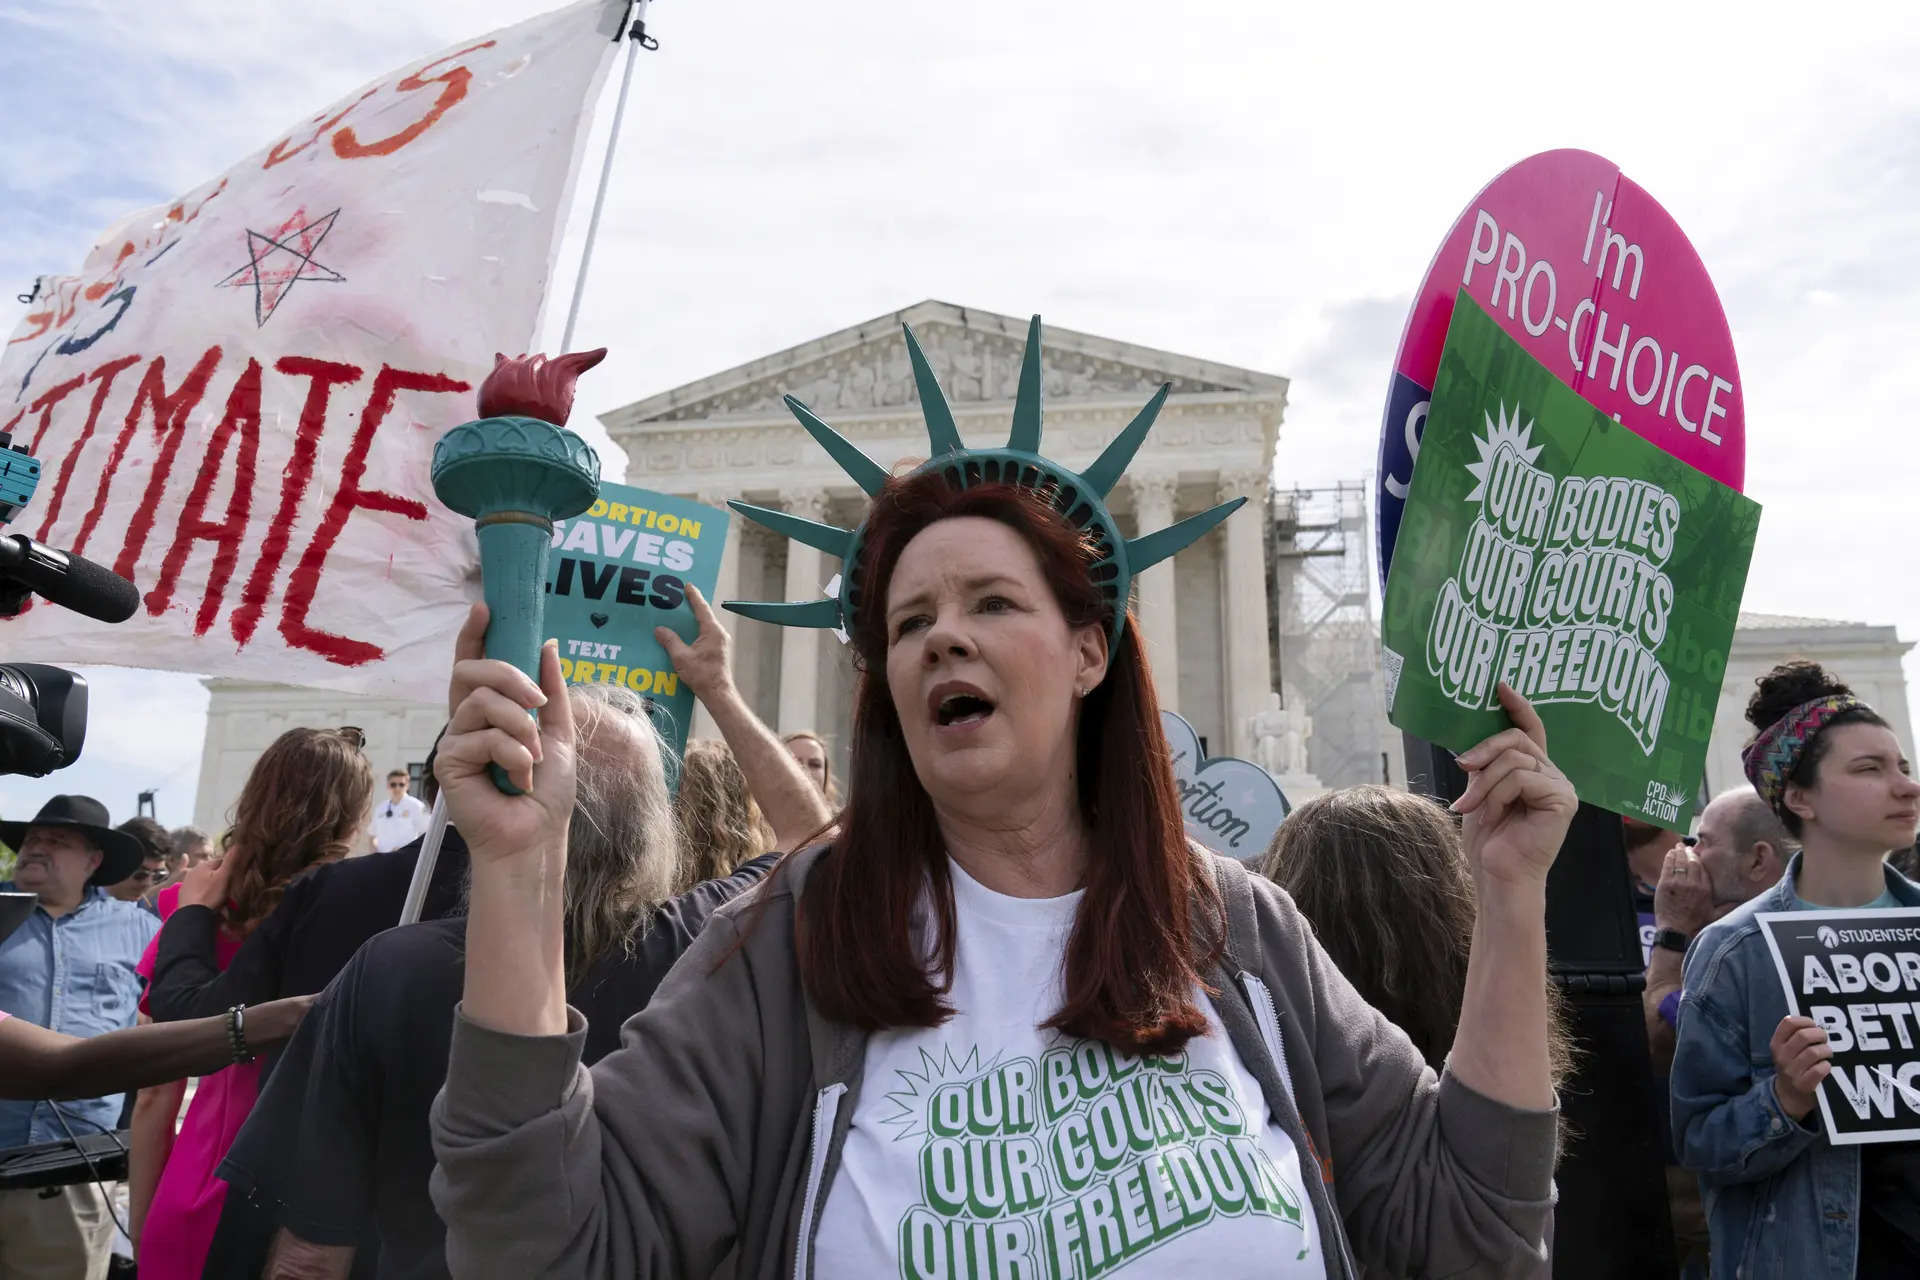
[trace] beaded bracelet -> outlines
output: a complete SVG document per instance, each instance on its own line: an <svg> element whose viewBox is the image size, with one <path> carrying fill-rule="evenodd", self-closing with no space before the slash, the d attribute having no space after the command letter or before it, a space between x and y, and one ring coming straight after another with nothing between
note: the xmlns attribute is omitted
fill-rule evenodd
<svg viewBox="0 0 1920 1280"><path fill-rule="evenodd" d="M236 1005L227 1010L227 1033L234 1063L246 1063L254 1060L254 1055L249 1051L244 1032L245 1005Z"/></svg>

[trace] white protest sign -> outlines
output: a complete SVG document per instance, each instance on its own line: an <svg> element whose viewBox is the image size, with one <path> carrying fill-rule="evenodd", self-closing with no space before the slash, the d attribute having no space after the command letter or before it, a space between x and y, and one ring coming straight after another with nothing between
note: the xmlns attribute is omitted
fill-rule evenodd
<svg viewBox="0 0 1920 1280"><path fill-rule="evenodd" d="M404 66L274 137L265 148L170 204L127 219L98 242L77 275L42 279L25 319L0 356L0 424L43 463L43 483L16 530L106 564L138 586L143 604L131 621L113 628L42 603L0 629L8 657L168 668L429 699L443 691L449 642L477 589L478 561L472 526L433 499L428 462L438 436L474 415L473 393L498 353L525 353L535 338L589 116L626 7L620 0L588 0Z"/></svg>
<svg viewBox="0 0 1920 1280"><path fill-rule="evenodd" d="M1262 855L1291 807L1273 776L1255 763L1232 757L1205 757L1193 727L1175 712L1161 711L1163 731L1170 747L1185 829L1189 837L1214 851L1242 860L1252 860Z"/></svg>
<svg viewBox="0 0 1920 1280"><path fill-rule="evenodd" d="M1835 1145L1920 1140L1920 908L1767 912L1756 914L1786 996L1789 1012L1810 1018L1825 1030L1832 1053L1830 1075L1817 1086L1816 1097L1827 1136Z"/></svg>

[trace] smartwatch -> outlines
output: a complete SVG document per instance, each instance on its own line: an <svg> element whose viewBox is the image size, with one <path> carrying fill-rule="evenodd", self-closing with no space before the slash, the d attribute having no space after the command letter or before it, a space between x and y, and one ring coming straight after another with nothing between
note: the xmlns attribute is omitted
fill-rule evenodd
<svg viewBox="0 0 1920 1280"><path fill-rule="evenodd" d="M1684 954L1690 941L1689 935L1673 928L1660 928L1655 933L1652 946Z"/></svg>

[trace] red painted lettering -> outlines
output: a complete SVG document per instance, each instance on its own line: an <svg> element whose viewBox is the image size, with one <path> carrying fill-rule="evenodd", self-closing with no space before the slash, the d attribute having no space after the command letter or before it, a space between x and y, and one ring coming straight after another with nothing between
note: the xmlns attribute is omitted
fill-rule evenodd
<svg viewBox="0 0 1920 1280"><path fill-rule="evenodd" d="M428 69L479 50L493 46L495 42L488 40L433 61L398 82L395 88L401 92L413 92L437 81L442 87L434 103L423 116L404 128L378 141L362 144L351 126L339 130L333 137L332 146L336 155L344 159L392 154L422 134L466 95L473 74L465 66L455 65L437 76L422 78Z"/></svg>
<svg viewBox="0 0 1920 1280"><path fill-rule="evenodd" d="M376 376L367 404L343 462L341 483L308 546L290 577L279 629L290 646L307 649L341 665L357 666L383 657L383 650L373 644L312 628L306 623L329 553L354 509L383 510L418 522L428 519L425 504L390 492L362 487L367 456L377 431L392 410L398 391L465 392L470 384L448 376L383 366Z"/></svg>
<svg viewBox="0 0 1920 1280"><path fill-rule="evenodd" d="M102 365L86 376L98 382L85 424L61 464L36 538L45 542L60 513L77 462L93 435L100 413L118 373L140 361L142 356L128 355ZM30 448L30 452L37 452L42 438L46 433L49 419L45 416ZM48 391L36 405L59 393L69 384L63 384Z"/></svg>
<svg viewBox="0 0 1920 1280"><path fill-rule="evenodd" d="M291 529L312 476L316 453L324 431L330 392L335 385L359 381L363 374L361 367L305 357L281 357L274 366L278 372L312 379L300 416L292 456L283 473L279 506L253 569L241 592L241 604L234 614L231 625L233 638L243 647L251 640L263 613L290 538Z"/></svg>
<svg viewBox="0 0 1920 1280"><path fill-rule="evenodd" d="M112 267L108 268L104 275L82 291L81 296L88 301L97 301L109 293L118 282L121 269L127 260L137 252L134 243L124 241Z"/></svg>
<svg viewBox="0 0 1920 1280"><path fill-rule="evenodd" d="M164 499L166 486L180 445L188 415L199 403L211 374L221 359L222 349L216 345L206 351L172 399L164 399L159 357L143 381L127 423L130 428L148 396L151 383L158 451L140 504L130 521L123 546L115 564L115 572L131 580ZM110 459L109 472L114 468Z"/></svg>
<svg viewBox="0 0 1920 1280"><path fill-rule="evenodd" d="M257 462L262 371L259 361L250 359L230 393L222 420L212 435L184 505L174 539L165 556L156 586L144 598L149 615L158 616L168 608L189 554L197 541L210 541L217 545L194 626L195 635L205 635L215 622L245 537ZM207 504L230 442L237 433L239 441L224 520L214 521L207 519Z"/></svg>
<svg viewBox="0 0 1920 1280"><path fill-rule="evenodd" d="M364 101L378 91L377 87L367 91L332 116L321 115L314 118L315 129L308 139L289 150L288 145L292 140L292 135L287 136L273 146L262 166L263 170L270 169L305 150L334 127Z"/></svg>
<svg viewBox="0 0 1920 1280"><path fill-rule="evenodd" d="M40 412L40 423L28 448L29 453L37 451L50 426L54 408L69 394L83 384L87 375L79 374L67 381L56 385L45 392L30 404L24 412Z"/></svg>
<svg viewBox="0 0 1920 1280"><path fill-rule="evenodd" d="M24 322L37 326L30 331L8 341L8 346L33 341L51 329L56 312L49 306L41 310L29 312L24 318Z"/></svg>
<svg viewBox="0 0 1920 1280"><path fill-rule="evenodd" d="M166 461L170 466L172 449L177 448L177 435L187 414L197 405L222 351L216 346L208 349L171 396L165 391L165 356L156 356L146 370L121 429L99 477L99 485L73 543L72 552L82 554L104 511L112 484L137 429L144 408L151 403L157 432L162 438ZM150 509L143 517L150 528L152 517ZM170 445L164 442L170 430L174 438ZM115 570L126 576L126 570Z"/></svg>

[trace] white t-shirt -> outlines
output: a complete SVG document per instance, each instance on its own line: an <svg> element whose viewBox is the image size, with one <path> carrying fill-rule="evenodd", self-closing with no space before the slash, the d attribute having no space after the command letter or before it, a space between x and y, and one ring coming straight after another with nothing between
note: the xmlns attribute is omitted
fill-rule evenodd
<svg viewBox="0 0 1920 1280"><path fill-rule="evenodd" d="M816 1275L921 1280L1089 1280L1094 1276L1192 1276L1212 1280L1325 1276L1298 1152L1273 1121L1257 1080L1246 1070L1201 991L1211 1030L1168 1058L1130 1058L1096 1042L1040 1029L1061 1005L1063 952L1081 894L1049 899L1012 898L988 890L950 861L958 929L950 1002L957 1012L943 1027L879 1032L869 1040L861 1091L836 1177L827 1191L815 1248Z"/></svg>
<svg viewBox="0 0 1920 1280"><path fill-rule="evenodd" d="M429 809L420 799L409 794L397 801L383 800L375 806L372 826L373 844L375 851L386 852L403 847L425 832L429 824Z"/></svg>

